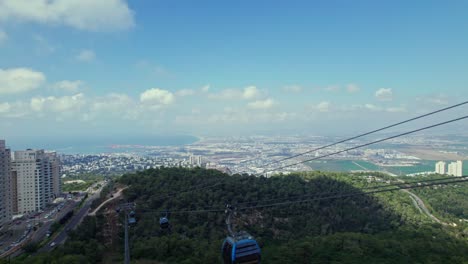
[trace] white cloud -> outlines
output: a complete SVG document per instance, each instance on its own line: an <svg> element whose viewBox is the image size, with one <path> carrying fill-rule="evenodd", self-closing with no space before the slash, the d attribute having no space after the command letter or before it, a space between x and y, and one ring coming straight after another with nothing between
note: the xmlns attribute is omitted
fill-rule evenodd
<svg viewBox="0 0 468 264"><path fill-rule="evenodd" d="M46 79L43 73L35 71L31 69L25 68L14 68L10 69L0 69L0 94L10 94L26 92L38 88Z"/></svg>
<svg viewBox="0 0 468 264"><path fill-rule="evenodd" d="M331 106L330 102L326 101L323 101L321 102L314 107L320 112L328 112L330 109L330 104Z"/></svg>
<svg viewBox="0 0 468 264"><path fill-rule="evenodd" d="M338 92L340 89L340 87L336 85L329 85L331 86L327 86L325 89L325 91L334 92Z"/></svg>
<svg viewBox="0 0 468 264"><path fill-rule="evenodd" d="M5 103L0 103L0 114L4 113L8 113L10 111L11 107L9 103L7 102Z"/></svg>
<svg viewBox="0 0 468 264"><path fill-rule="evenodd" d="M81 50L75 57L76 60L83 62L89 62L93 61L96 57L95 52L91 50L85 49L86 50Z"/></svg>
<svg viewBox="0 0 468 264"><path fill-rule="evenodd" d="M44 103L48 100L46 98L42 97L36 97L31 99L30 106L33 111L38 112L42 111L44 107Z"/></svg>
<svg viewBox="0 0 468 264"><path fill-rule="evenodd" d="M381 109L381 108L375 105L371 104L366 104L365 103L364 108L372 111L380 111Z"/></svg>
<svg viewBox="0 0 468 264"><path fill-rule="evenodd" d="M283 86L283 90L287 92L298 93L302 91L304 89L301 86L297 85L289 85L284 87Z"/></svg>
<svg viewBox="0 0 468 264"><path fill-rule="evenodd" d="M157 88L154 88L147 90L140 95L140 101L145 104L154 105L159 105L159 106L172 104L173 103L175 98L173 94L169 91Z"/></svg>
<svg viewBox="0 0 468 264"><path fill-rule="evenodd" d="M209 99L219 99L226 100L239 99L252 100L257 98L261 96L263 94L254 86L248 86L241 90L242 89L225 89L220 91L216 93L209 93L208 96Z"/></svg>
<svg viewBox="0 0 468 264"><path fill-rule="evenodd" d="M248 107L252 109L268 109L273 107L275 103L275 102L273 99L269 98L268 99L262 100L257 100L253 102L248 103Z"/></svg>
<svg viewBox="0 0 468 264"><path fill-rule="evenodd" d="M118 111L122 109L122 107L126 107L130 106L134 104L134 102L128 95L124 94L111 93L111 94L106 95L105 97L99 98L92 104L91 109L92 111L96 111L113 112Z"/></svg>
<svg viewBox="0 0 468 264"><path fill-rule="evenodd" d="M209 83L208 85L203 86L201 89L202 92L207 93L209 91L210 87Z"/></svg>
<svg viewBox="0 0 468 264"><path fill-rule="evenodd" d="M245 87L242 95L244 99L251 100L249 99L254 99L260 96L260 92L258 90L255 86L247 86L249 87Z"/></svg>
<svg viewBox="0 0 468 264"><path fill-rule="evenodd" d="M35 97L31 99L30 104L31 110L38 112L49 111L59 113L78 110L86 103L85 101L84 94L80 93L72 96L54 97L55 96L44 97Z"/></svg>
<svg viewBox="0 0 468 264"><path fill-rule="evenodd" d="M346 86L346 90L350 93L355 93L359 91L360 90L359 86L358 86L355 84L349 84Z"/></svg>
<svg viewBox="0 0 468 264"><path fill-rule="evenodd" d="M0 3L0 21L12 21L31 22L43 24L64 25L72 27L80 30L97 31L111 31L128 29L134 26L134 15L132 11L125 0L25 0L2 0Z"/></svg>
<svg viewBox="0 0 468 264"><path fill-rule="evenodd" d="M431 98L427 100L429 101L427 102L439 105L448 105L449 103L448 99L446 98Z"/></svg>
<svg viewBox="0 0 468 264"><path fill-rule="evenodd" d="M429 95L415 98L419 102L424 102L422 103L433 105L433 104L440 105L448 105L450 101L450 99L447 95L443 94L438 94L434 95Z"/></svg>
<svg viewBox="0 0 468 264"><path fill-rule="evenodd" d="M383 101L392 101L393 97L393 93L391 88L380 88L380 89L376 91L375 96L378 100Z"/></svg>
<svg viewBox="0 0 468 264"><path fill-rule="evenodd" d="M18 118L26 116L29 112L29 109L28 105L21 101L16 101L18 102L14 102L10 103L8 102L2 103L0 103L0 116L10 118Z"/></svg>
<svg viewBox="0 0 468 264"><path fill-rule="evenodd" d="M7 41L8 40L8 36L6 32L0 29L0 44L2 44L2 43Z"/></svg>
<svg viewBox="0 0 468 264"><path fill-rule="evenodd" d="M211 99L222 99L226 100L227 99L232 99L241 98L242 96L242 92L236 89L225 89L217 93L212 93L208 94L208 98Z"/></svg>
<svg viewBox="0 0 468 264"><path fill-rule="evenodd" d="M63 80L56 83L53 86L54 89L61 90L74 93L78 91L79 89L83 87L84 83L84 82L80 80L72 81L67 80Z"/></svg>
<svg viewBox="0 0 468 264"><path fill-rule="evenodd" d="M391 107L383 108L383 107L367 103L369 104L359 105L353 105L350 109L346 109L345 107L344 111L355 110L367 110L373 112L381 112L383 111L391 113L396 113L407 112L407 111L406 107L402 106L396 107Z"/></svg>
<svg viewBox="0 0 468 264"><path fill-rule="evenodd" d="M177 97L178 96L182 96L180 97L194 95L195 93L195 91L190 89L184 89L180 90L175 93Z"/></svg>
<svg viewBox="0 0 468 264"><path fill-rule="evenodd" d="M401 106L399 107L390 107L386 109L387 112L394 113L398 113L405 112L408 110L405 107Z"/></svg>
<svg viewBox="0 0 468 264"><path fill-rule="evenodd" d="M105 96L94 99L90 106L90 113L85 117L89 120L94 119L98 116L108 117L111 116L116 116L120 118L127 119L137 119L141 110L137 104L132 98L125 94L112 93Z"/></svg>
<svg viewBox="0 0 468 264"><path fill-rule="evenodd" d="M268 111L253 111L248 109L244 109L225 107L224 110L216 113L211 112L203 114L197 113L189 115L178 115L173 119L173 123L179 126L188 126L191 130L201 126L205 128L208 125L214 125L225 124L229 131L233 128L229 126L238 126L238 124L267 124L291 121L297 117L297 113Z"/></svg>

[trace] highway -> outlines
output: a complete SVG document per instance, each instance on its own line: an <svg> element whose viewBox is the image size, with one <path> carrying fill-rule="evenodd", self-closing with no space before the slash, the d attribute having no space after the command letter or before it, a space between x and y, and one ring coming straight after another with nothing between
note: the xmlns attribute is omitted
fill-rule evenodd
<svg viewBox="0 0 468 264"><path fill-rule="evenodd" d="M447 225L447 223L442 222L442 221L430 213L430 212L427 208L422 200L417 195L413 193L408 190L400 190L407 193L408 193L415 203L415 205L419 210L423 212L429 217L436 222L445 225Z"/></svg>
<svg viewBox="0 0 468 264"><path fill-rule="evenodd" d="M97 191L88 197L78 212L74 214L72 218L67 223L60 233L54 236L48 243L38 250L38 253L49 252L54 249L58 245L63 244L66 240L68 236L68 230L74 230L81 222L88 213L90 209L92 202L98 198L99 198L101 192L105 184L101 183L102 187ZM54 244L54 247L49 245Z"/></svg>
<svg viewBox="0 0 468 264"><path fill-rule="evenodd" d="M72 210L75 206L75 201L69 200L64 202L64 205L60 211L57 210L57 205L50 206L43 212L39 214L36 217L28 219L26 215L25 218L27 219L12 221L19 224L13 224L7 229L7 234L2 236L1 240L2 246L7 247L5 252L1 256L3 257L8 256L13 257L17 256L22 253L21 247L31 242L38 242L45 238L45 236L51 225L57 220L62 218L68 211ZM15 246L9 246L14 241L18 241L19 235L23 233L23 231L28 230L28 226L33 226L40 223L43 225L36 225L37 230L29 232L27 236L23 239ZM10 233L12 236L8 237ZM48 216L46 219L46 214Z"/></svg>
<svg viewBox="0 0 468 264"><path fill-rule="evenodd" d="M64 216L70 211L72 211L75 207L77 202L73 201L67 201L66 205L64 207L61 211L62 212L58 213L54 219L45 220L42 226L38 228L36 232L32 235L32 241L35 242L39 242L43 240L46 236L47 233L54 222L59 220Z"/></svg>

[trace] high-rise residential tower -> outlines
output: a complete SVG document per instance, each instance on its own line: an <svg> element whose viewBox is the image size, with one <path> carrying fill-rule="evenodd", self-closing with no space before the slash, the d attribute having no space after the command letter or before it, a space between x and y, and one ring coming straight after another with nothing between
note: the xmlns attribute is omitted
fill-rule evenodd
<svg viewBox="0 0 468 264"><path fill-rule="evenodd" d="M56 153L57 152L50 152L45 154L49 157L48 158L50 163L51 177L51 188L54 198L57 198L61 193L60 174L61 176L61 162Z"/></svg>
<svg viewBox="0 0 468 264"><path fill-rule="evenodd" d="M435 168L435 172L442 175L446 173L445 167L446 165L446 163L442 161L440 161L436 163Z"/></svg>
<svg viewBox="0 0 468 264"><path fill-rule="evenodd" d="M20 214L37 211L43 209L46 205L54 200L60 193L60 163L55 153L45 153L44 150L33 150L29 149L24 151L14 151L14 159L12 163L13 195L13 199L17 202L13 204L13 212Z"/></svg>
<svg viewBox="0 0 468 264"><path fill-rule="evenodd" d="M11 177L11 155L10 150L6 148L5 140L0 140L0 227L4 225L7 221L11 220L12 212Z"/></svg>
<svg viewBox="0 0 468 264"><path fill-rule="evenodd" d="M462 176L463 174L463 162L459 160L460 161L452 162L448 165L448 174L452 176Z"/></svg>
<svg viewBox="0 0 468 264"><path fill-rule="evenodd" d="M190 165L199 166L203 165L202 164L202 156L190 155L189 160Z"/></svg>
<svg viewBox="0 0 468 264"><path fill-rule="evenodd" d="M456 161L457 165L456 172L456 176L463 176L463 162L461 160L457 160L459 161Z"/></svg>

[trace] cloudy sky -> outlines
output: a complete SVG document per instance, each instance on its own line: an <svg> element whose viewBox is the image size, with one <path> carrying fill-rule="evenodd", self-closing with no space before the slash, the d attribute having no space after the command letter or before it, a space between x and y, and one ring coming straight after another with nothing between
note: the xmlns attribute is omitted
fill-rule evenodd
<svg viewBox="0 0 468 264"><path fill-rule="evenodd" d="M0 138L12 139L69 138L114 135L132 136L157 134L232 135L288 133L313 134L343 134L362 131L468 99L468 1L257 1L245 0L236 1L62 0L0 0ZM454 116L466 114L467 107L452 112Z"/></svg>

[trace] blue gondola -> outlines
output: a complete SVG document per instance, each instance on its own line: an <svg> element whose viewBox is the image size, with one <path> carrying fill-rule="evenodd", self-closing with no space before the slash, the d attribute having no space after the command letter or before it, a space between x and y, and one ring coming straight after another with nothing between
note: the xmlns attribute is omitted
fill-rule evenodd
<svg viewBox="0 0 468 264"><path fill-rule="evenodd" d="M129 214L128 223L131 225L136 224L135 212L133 211L132 210Z"/></svg>
<svg viewBox="0 0 468 264"><path fill-rule="evenodd" d="M170 226L169 221L167 217L167 213L166 216L161 217L159 221L161 229L168 229Z"/></svg>
<svg viewBox="0 0 468 264"><path fill-rule="evenodd" d="M225 264L255 264L260 263L261 259L261 251L259 246L255 239L252 236L245 232L241 232L235 236L228 236L224 241L222 247L222 252L223 260Z"/></svg>

